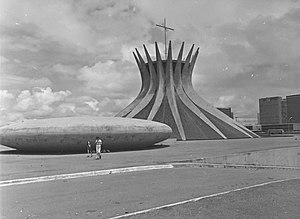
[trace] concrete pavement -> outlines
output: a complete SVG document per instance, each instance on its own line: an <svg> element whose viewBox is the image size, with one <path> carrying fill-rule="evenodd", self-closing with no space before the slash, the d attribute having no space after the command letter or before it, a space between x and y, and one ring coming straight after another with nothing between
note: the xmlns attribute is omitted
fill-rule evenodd
<svg viewBox="0 0 300 219"><path fill-rule="evenodd" d="M133 166L149 165L174 162L179 161L191 161L203 158L217 157L247 152L255 152L269 150L273 149L288 148L300 146L300 140L297 140L293 137L285 137L281 138L276 138L243 139L225 140L193 141L180 141L168 140L147 150L129 151L124 152L104 153L102 160L98 162L90 158L88 160L85 154L67 154L57 155L21 154L4 146L0 155L1 170L0 179L4 180L39 176L44 175L50 175L70 173L97 170L122 167Z"/></svg>
<svg viewBox="0 0 300 219"><path fill-rule="evenodd" d="M1 193L1 218L108 218L178 202L204 196L243 188L263 183L289 179L300 178L299 170L233 168L210 168L187 165L178 165L173 168L92 176L73 179L59 179L51 181L4 187L0 187ZM299 147L299 140L288 138L271 138L247 140L207 141L176 142L171 140L148 150L132 151L113 153L105 153L102 160L95 160L91 158L87 158L85 154L45 155L21 154L2 148L1 158L1 181L16 179L22 179L30 177L51 176L57 174L63 174L104 170L118 168L186 162L194 163L200 158L211 158L217 156L274 149ZM253 206L257 206L257 200L252 199ZM295 188L291 185L290 189Z"/></svg>
<svg viewBox="0 0 300 219"><path fill-rule="evenodd" d="M115 217L112 219L127 218L137 218L141 219L148 218L170 218L174 219L181 218L221 218L219 219L228 218L299 218L300 212L299 194L300 188L300 180L294 180L289 180L265 183L243 189L232 190L224 193L219 193L208 196L203 196L196 199L191 199L186 202L173 205L166 205L158 208L124 215Z"/></svg>

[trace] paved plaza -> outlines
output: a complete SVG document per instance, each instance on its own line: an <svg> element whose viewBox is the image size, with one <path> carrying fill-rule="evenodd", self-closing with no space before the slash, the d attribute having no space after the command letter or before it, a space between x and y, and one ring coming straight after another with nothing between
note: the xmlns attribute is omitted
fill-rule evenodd
<svg viewBox="0 0 300 219"><path fill-rule="evenodd" d="M299 137L286 137L208 141L176 141L171 139L144 150L104 153L101 160L96 160L83 154L20 154L16 151L1 146L0 160L1 164L1 180L0 184L1 198L1 218L242 218L261 218L265 217L296 218L300 213L300 172L299 168L300 142ZM273 157L286 165L266 165L272 161L269 155L266 160L255 154L279 151L281 155ZM262 161L262 165L243 165L241 161L245 155L250 155ZM227 164L228 159L219 159L228 156L240 156L239 165ZM284 155L283 151L289 151Z"/></svg>

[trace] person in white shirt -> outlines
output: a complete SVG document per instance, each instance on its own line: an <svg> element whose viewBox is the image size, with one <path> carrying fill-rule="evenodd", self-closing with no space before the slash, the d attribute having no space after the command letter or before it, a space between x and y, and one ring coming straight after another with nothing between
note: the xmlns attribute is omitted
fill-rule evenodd
<svg viewBox="0 0 300 219"><path fill-rule="evenodd" d="M95 140L96 148L96 159L101 159L101 155L102 141L100 138L101 137L96 137L96 142Z"/></svg>

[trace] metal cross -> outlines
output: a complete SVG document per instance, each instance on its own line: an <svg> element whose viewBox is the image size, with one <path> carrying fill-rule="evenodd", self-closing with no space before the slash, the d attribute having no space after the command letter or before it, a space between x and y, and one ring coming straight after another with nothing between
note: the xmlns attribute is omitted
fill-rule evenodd
<svg viewBox="0 0 300 219"><path fill-rule="evenodd" d="M164 28L165 38L165 58L167 58L167 33L166 35L167 30L171 30L174 31L174 29L166 26L166 18L164 18L164 23L165 24L161 25L156 24L156 26L163 28Z"/></svg>

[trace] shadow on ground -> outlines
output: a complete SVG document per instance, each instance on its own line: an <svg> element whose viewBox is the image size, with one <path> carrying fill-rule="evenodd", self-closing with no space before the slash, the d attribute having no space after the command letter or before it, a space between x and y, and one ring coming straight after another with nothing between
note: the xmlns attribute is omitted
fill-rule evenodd
<svg viewBox="0 0 300 219"><path fill-rule="evenodd" d="M21 154L26 155L60 155L77 154L82 154L87 152L85 151L63 151L59 152L45 151L25 151L13 149L7 149L9 150L1 151L0 150L0 154L11 155L17 155ZM147 146L142 148L129 150L108 151L105 150L101 153L119 152L132 151L136 151L151 150L160 149L170 147L170 145L166 144L154 144L156 145Z"/></svg>

